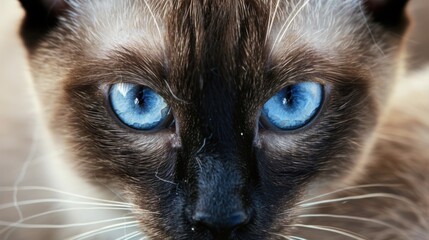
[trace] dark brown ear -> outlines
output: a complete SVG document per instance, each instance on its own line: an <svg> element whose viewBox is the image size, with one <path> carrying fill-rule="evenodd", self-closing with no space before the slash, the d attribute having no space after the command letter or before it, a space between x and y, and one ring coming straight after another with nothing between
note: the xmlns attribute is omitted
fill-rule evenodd
<svg viewBox="0 0 429 240"><path fill-rule="evenodd" d="M19 0L26 13L21 29L21 34L23 38L25 45L31 50L57 23L59 15L63 14L68 7L67 3L63 0Z"/></svg>
<svg viewBox="0 0 429 240"><path fill-rule="evenodd" d="M364 0L364 3L368 11L372 16L374 21L381 24L386 27L393 30L402 30L406 27L408 20L406 16L405 10L408 0Z"/></svg>

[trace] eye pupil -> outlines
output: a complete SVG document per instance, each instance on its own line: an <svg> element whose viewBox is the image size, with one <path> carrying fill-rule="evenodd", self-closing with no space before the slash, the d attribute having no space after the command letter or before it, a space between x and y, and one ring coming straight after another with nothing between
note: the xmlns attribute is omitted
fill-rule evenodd
<svg viewBox="0 0 429 240"><path fill-rule="evenodd" d="M143 107L144 103L145 103L144 98L144 88L140 88L134 101L135 105L137 105L141 107Z"/></svg>
<svg viewBox="0 0 429 240"><path fill-rule="evenodd" d="M286 105L290 104L291 105L293 104L293 100L294 100L292 93L292 88L293 87L289 86L287 88L286 86L285 93L285 98L283 100L283 104Z"/></svg>
<svg viewBox="0 0 429 240"><path fill-rule="evenodd" d="M305 82L285 87L285 88L270 99L264 104L261 115L261 122L270 128L273 128L281 130L294 130L302 127L309 123L317 113L322 104L323 96L323 86L320 84L312 82Z"/></svg>

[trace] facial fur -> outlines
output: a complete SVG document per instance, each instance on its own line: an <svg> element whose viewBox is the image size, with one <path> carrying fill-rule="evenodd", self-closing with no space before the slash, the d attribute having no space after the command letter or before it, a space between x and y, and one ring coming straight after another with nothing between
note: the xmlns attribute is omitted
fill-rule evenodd
<svg viewBox="0 0 429 240"><path fill-rule="evenodd" d="M60 143L71 147L68 160L87 181L110 186L143 211L151 211L159 214L137 214L144 232L155 239L274 239L273 232L285 234L292 230L289 226L296 222L297 203L314 184L328 184L344 177L355 167L385 105L389 90L395 79L402 31L406 23L401 6L396 7L397 21L386 21L374 8L372 1L354 0L330 1L303 0L279 1L191 1L71 0L62 5L59 19L53 20L51 28L35 33L24 40L29 48L35 84L55 139ZM284 87L303 81L319 82L325 86L324 103L317 117L307 127L291 132L279 132L261 126L259 119L262 105ZM108 93L109 86L119 82L134 83L147 86L159 93L171 107L174 120L172 125L158 131L140 132L123 125L111 112ZM232 231L226 226L240 212L244 218L239 227ZM209 220L201 221L196 218L197 212L209 215Z"/></svg>

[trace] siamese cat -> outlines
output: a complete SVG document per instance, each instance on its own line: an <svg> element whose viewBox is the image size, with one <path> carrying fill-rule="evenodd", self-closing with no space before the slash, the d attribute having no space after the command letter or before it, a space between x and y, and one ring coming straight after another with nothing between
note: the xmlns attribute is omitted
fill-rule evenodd
<svg viewBox="0 0 429 240"><path fill-rule="evenodd" d="M34 83L49 134L51 148L59 151L49 165L59 198L51 202L62 204L62 218L45 225L34 216L30 225L25 218L7 226L7 237L13 239L14 231L36 227L56 230L47 238L58 239L277 239L297 240L344 239L390 240L395 239L423 240L429 238L429 87L426 81L395 81L401 73L402 44L409 21L405 12L407 0L168 0L19 0L27 13L20 32L28 52Z"/></svg>

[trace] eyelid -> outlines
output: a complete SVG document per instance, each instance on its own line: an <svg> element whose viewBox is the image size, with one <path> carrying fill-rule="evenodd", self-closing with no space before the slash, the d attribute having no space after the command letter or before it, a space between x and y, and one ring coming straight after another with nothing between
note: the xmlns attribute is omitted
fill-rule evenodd
<svg viewBox="0 0 429 240"><path fill-rule="evenodd" d="M116 85L114 84L124 83L137 85L147 87L151 89L152 89L158 93L160 93L163 91L160 91L160 86L157 85L159 84L154 84L153 81L149 81L145 79L141 78L136 79L134 78L127 78L121 77L121 79L115 78L101 81L99 84L100 88L104 90L105 91L106 89L109 90L111 86Z"/></svg>
<svg viewBox="0 0 429 240"><path fill-rule="evenodd" d="M320 84L323 86L324 86L330 83L329 82L320 77L312 75L311 75L307 77L301 77L298 79L293 79L286 81L282 84L280 85L280 89L279 91L285 88L286 87L294 85L301 83L308 82L312 82Z"/></svg>
<svg viewBox="0 0 429 240"><path fill-rule="evenodd" d="M304 77L300 77L295 79L289 79L286 81L281 81L281 83L275 87L270 89L262 103L263 105L267 101L273 96L285 88L293 85L309 81L314 82L321 84L324 88L329 88L328 91L331 87L332 83L328 81L321 76L316 74L311 74L309 75Z"/></svg>

